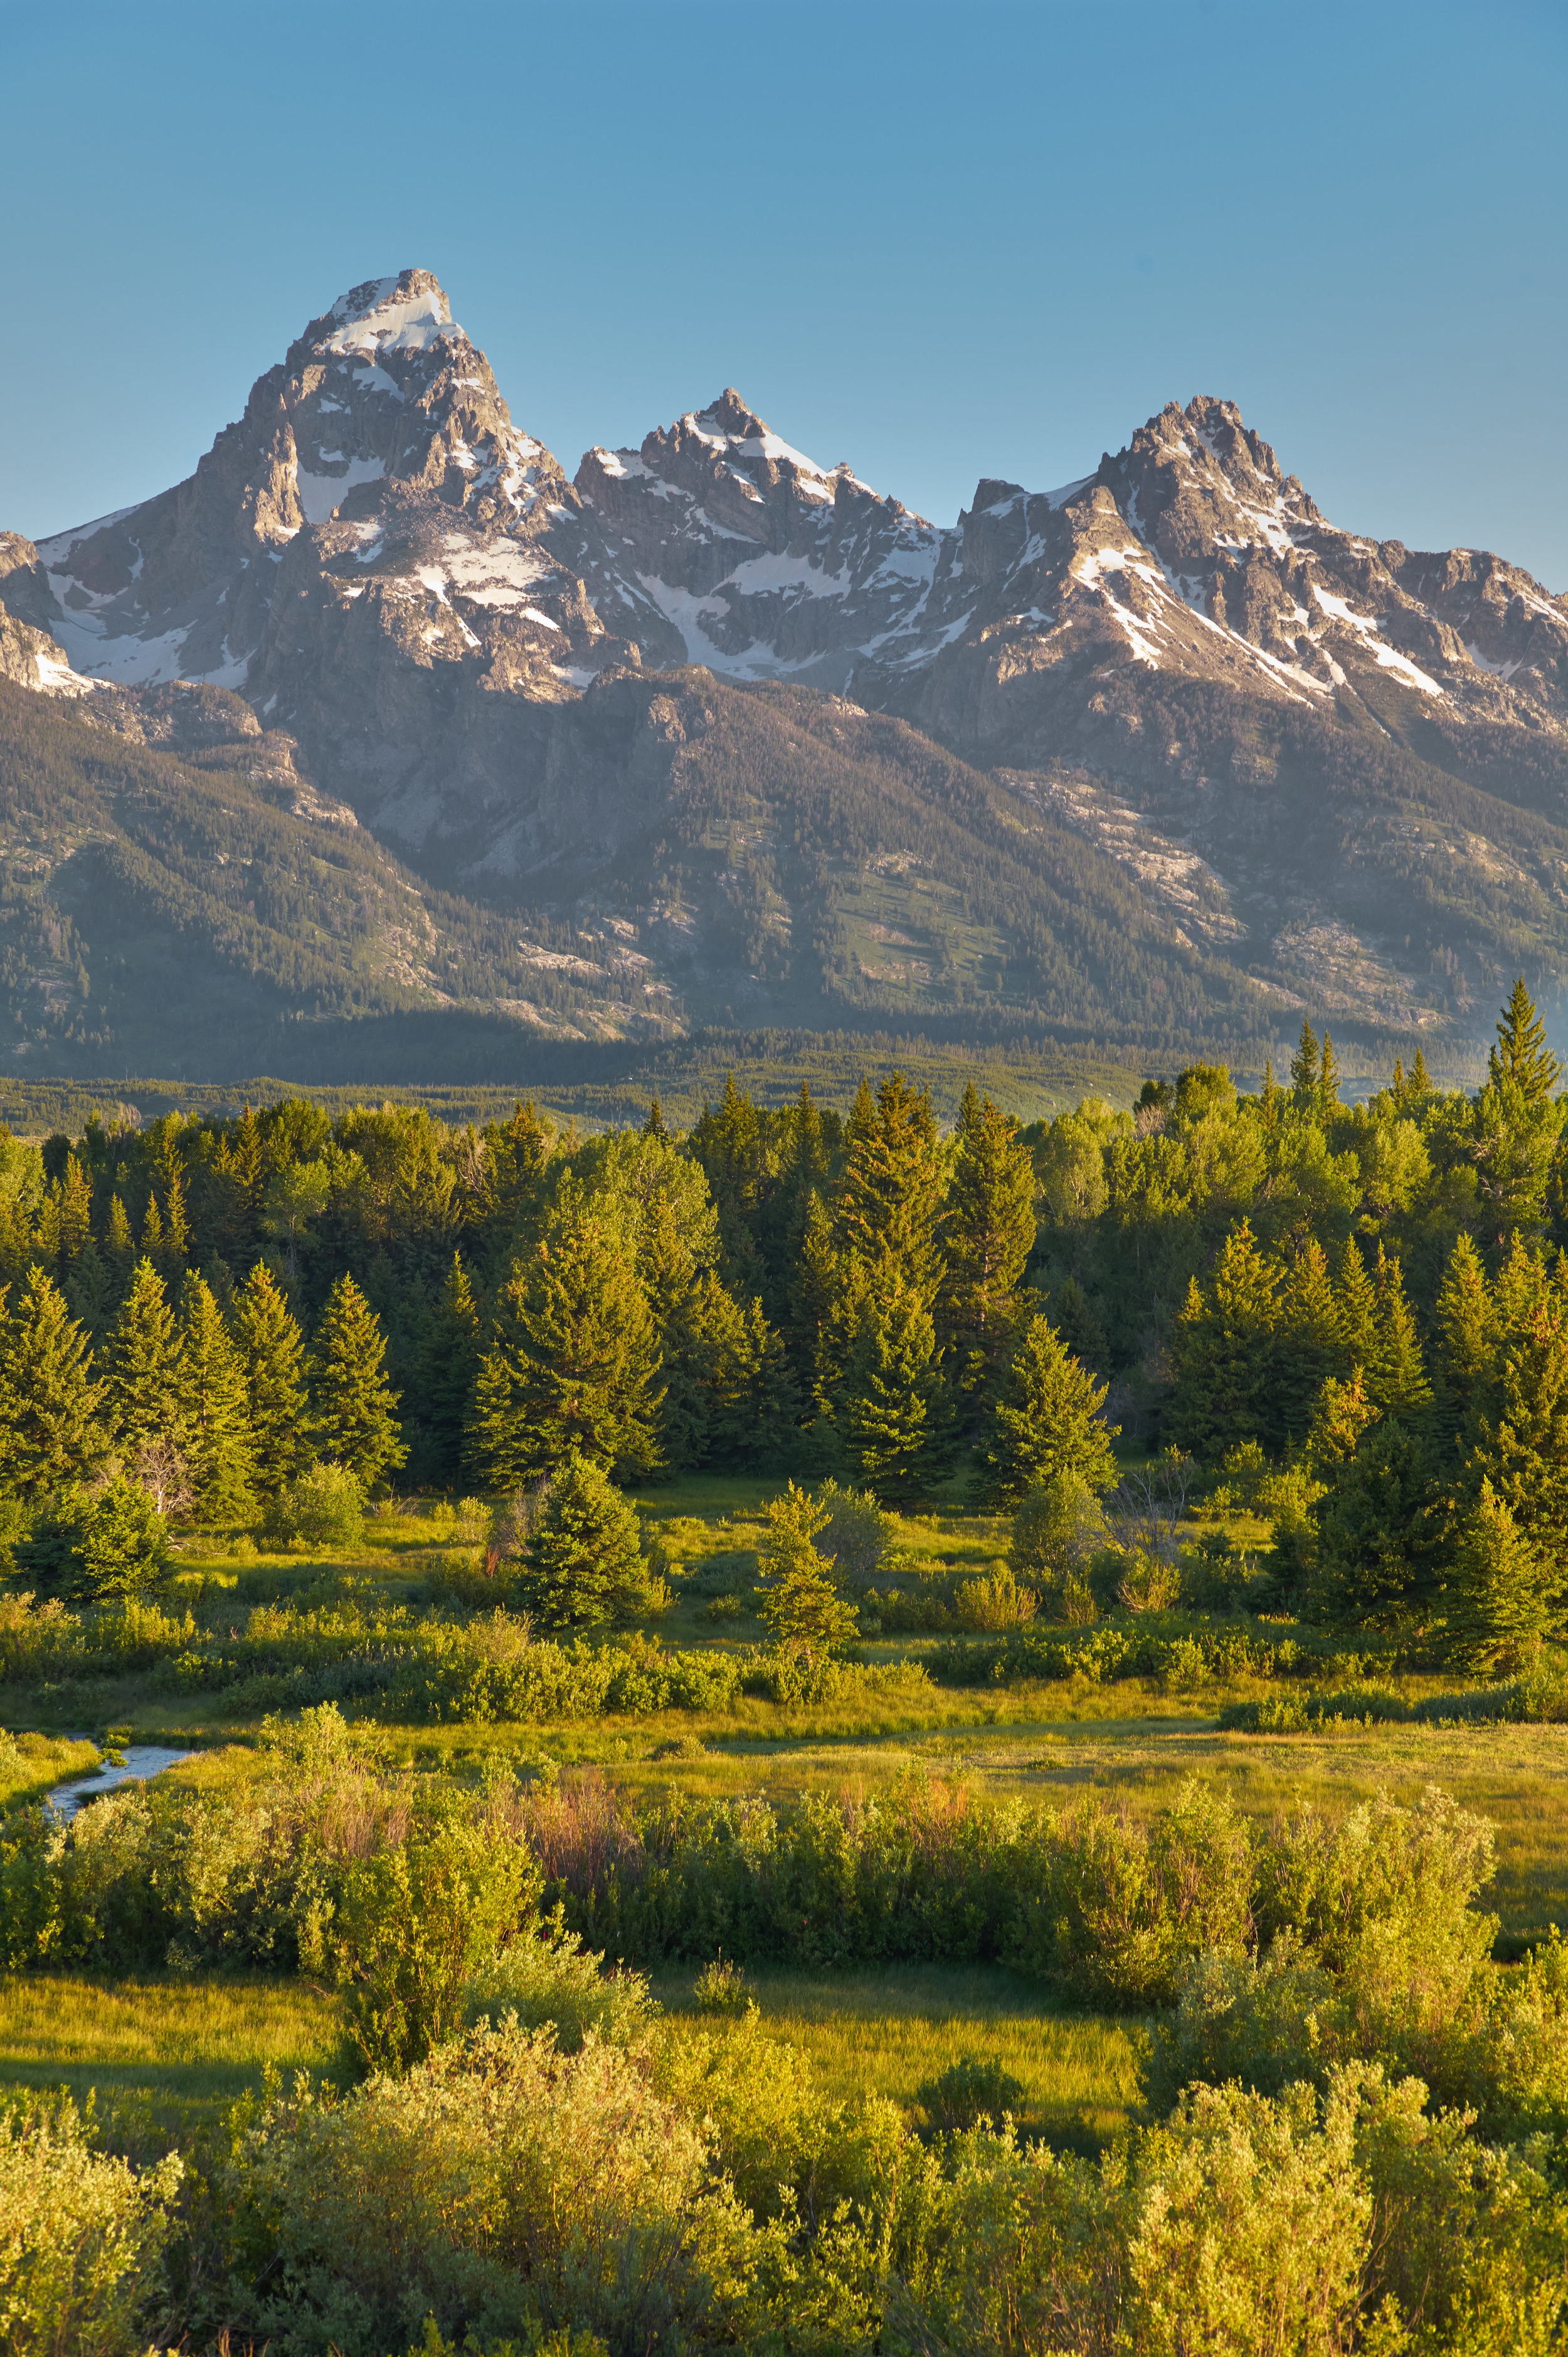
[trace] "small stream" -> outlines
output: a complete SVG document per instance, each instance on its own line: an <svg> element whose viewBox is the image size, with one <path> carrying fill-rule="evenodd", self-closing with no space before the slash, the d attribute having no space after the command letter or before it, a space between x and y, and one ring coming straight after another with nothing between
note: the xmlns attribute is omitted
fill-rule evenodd
<svg viewBox="0 0 1568 2357"><path fill-rule="evenodd" d="M159 1774L170 1767L194 1756L190 1751L157 1745L125 1746L118 1763L105 1762L87 1776L69 1780L49 1791L46 1803L59 1822L68 1824L82 1803L129 1781L143 1781Z"/></svg>

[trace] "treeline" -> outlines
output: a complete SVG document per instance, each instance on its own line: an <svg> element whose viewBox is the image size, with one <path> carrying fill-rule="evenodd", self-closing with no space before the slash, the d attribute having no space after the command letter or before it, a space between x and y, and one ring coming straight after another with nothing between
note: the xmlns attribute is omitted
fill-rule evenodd
<svg viewBox="0 0 1568 2357"><path fill-rule="evenodd" d="M972 1086L946 1135L927 1096L894 1071L841 1118L811 1100L763 1110L733 1085L680 1137L653 1103L642 1126L582 1139L519 1105L510 1122L456 1130L407 1106L326 1113L295 1099L231 1119L181 1119L5 1148L0 1162L0 1270L8 1286L3 1392L7 1488L34 1501L102 1471L175 1461L192 1512L233 1522L321 1456L357 1479L501 1491L532 1483L575 1450L624 1483L706 1465L841 1474L890 1501L920 1499L961 1474L974 1501L1002 1507L1028 1496L1062 1584L1095 1534L1093 1501L1117 1480L1114 1437L1197 1462L1217 1496L1273 1520L1273 1591L1304 1609L1378 1628L1444 1623L1451 1648L1489 1663L1555 1625L1568 1534L1568 1260L1560 1071L1521 984L1504 1012L1486 1084L1472 1097L1433 1090L1420 1060L1364 1105L1342 1104L1332 1043L1305 1028L1287 1080L1243 1098L1219 1066L1148 1082L1133 1114L1096 1103L1023 1131Z"/></svg>

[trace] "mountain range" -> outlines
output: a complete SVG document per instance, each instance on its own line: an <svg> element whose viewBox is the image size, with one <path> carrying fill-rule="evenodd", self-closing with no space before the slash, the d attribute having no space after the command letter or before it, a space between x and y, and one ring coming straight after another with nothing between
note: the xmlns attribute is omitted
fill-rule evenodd
<svg viewBox="0 0 1568 2357"><path fill-rule="evenodd" d="M332 1078L403 1059L410 1080L464 1058L507 1071L543 1044L671 1038L704 1024L1094 1041L1155 1062L1195 1051L1259 1058L1309 1015L1375 1057L1408 1040L1462 1062L1515 971L1554 1006L1568 971L1568 601L1492 554L1415 551L1336 527L1229 401L1174 402L1083 479L1045 491L986 477L953 526L934 526L841 464L825 469L776 435L733 389L628 449L589 449L574 475L520 426L433 275L413 269L355 287L308 325L183 484L38 544L0 533L0 1064L21 1070L269 1071Z"/></svg>

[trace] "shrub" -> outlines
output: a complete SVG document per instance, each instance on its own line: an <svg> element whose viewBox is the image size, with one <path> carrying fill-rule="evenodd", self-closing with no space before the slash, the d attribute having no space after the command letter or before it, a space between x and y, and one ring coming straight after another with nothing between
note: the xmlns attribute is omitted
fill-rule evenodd
<svg viewBox="0 0 1568 2357"><path fill-rule="evenodd" d="M994 2060L963 2056L935 2078L924 2083L916 2092L916 2100L923 2106L932 2128L948 2135L972 2130L984 2118L1000 2126L1004 2117L1017 2115L1026 2099L1025 2087Z"/></svg>
<svg viewBox="0 0 1568 2357"><path fill-rule="evenodd" d="M818 1491L815 1502L826 1514L827 1520L816 1534L814 1543L818 1553L831 1565L836 1585L854 1590L873 1584L897 1551L897 1523L869 1491L859 1491L829 1479Z"/></svg>
<svg viewBox="0 0 1568 2357"><path fill-rule="evenodd" d="M973 1577L958 1585L954 1597L954 1612L959 1625L982 1631L998 1631L1025 1626L1035 1619L1040 1599L1035 1590L1018 1584L1010 1566L1002 1564L990 1575Z"/></svg>
<svg viewBox="0 0 1568 2357"><path fill-rule="evenodd" d="M1180 1590L1180 1573L1173 1562L1135 1546L1123 1552L1116 1590L1118 1599L1130 1613L1163 1612L1171 1609L1177 1600Z"/></svg>
<svg viewBox="0 0 1568 2357"><path fill-rule="evenodd" d="M578 2054L562 2054L550 2029L527 2032L516 2025L482 2026L438 2049L398 2081L379 2074L341 2102L305 2090L271 2101L239 2143L227 2178L241 2252L254 2254L244 2328L284 2357L377 2357L408 2343L419 2318L432 2316L441 2335L527 2338L532 2327L594 2332L616 2351L670 2349L721 2331L725 2315L717 2284L736 2275L746 2231L727 2200L708 2189L703 2133L652 2091L633 2058L590 2035Z"/></svg>
<svg viewBox="0 0 1568 2357"><path fill-rule="evenodd" d="M364 1492L355 1474L343 1465L328 1460L313 1464L285 1486L267 1508L263 1524L264 1537L274 1544L302 1542L315 1547L350 1548L363 1538Z"/></svg>
<svg viewBox="0 0 1568 2357"><path fill-rule="evenodd" d="M721 1953L705 1964L693 1984L693 1996L699 2013L715 2015L744 2015L754 2004L745 1974L737 1964L725 1958Z"/></svg>
<svg viewBox="0 0 1568 2357"><path fill-rule="evenodd" d="M412 1836L357 1867L348 1875L332 1928L329 1949L346 2000L347 2035L362 2066L400 2072L423 2060L463 2022L471 1981L489 1965L498 1947L532 1912L542 1879L536 1863L520 1845L478 1825L449 1824Z"/></svg>
<svg viewBox="0 0 1568 2357"><path fill-rule="evenodd" d="M40 1521L30 1536L15 1548L19 1572L68 1601L88 1603L147 1594L166 1580L169 1566L166 1527L154 1502L136 1483L118 1477L93 1493L74 1497Z"/></svg>
<svg viewBox="0 0 1568 2357"><path fill-rule="evenodd" d="M125 2161L95 2151L81 2118L68 2100L52 2108L26 2104L0 2122L0 2345L13 2357L118 2357L146 2343L164 2298L161 2258L171 2229L168 2210L184 2172L176 2155L138 2172Z"/></svg>
<svg viewBox="0 0 1568 2357"><path fill-rule="evenodd" d="M1086 1483L1071 1475L1058 1474L1028 1489L1014 1517L1009 1558L1015 1576L1042 1589L1049 1598L1064 1601L1069 1587L1082 1584L1088 1561L1104 1536L1104 1517L1100 1503Z"/></svg>
<svg viewBox="0 0 1568 2357"><path fill-rule="evenodd" d="M552 2024L562 2052L579 2052L590 2032L607 2044L630 2048L646 2040L657 2018L644 1976L630 1971L606 1971L604 1957L586 1949L579 1935L565 1929L559 1910L550 1925L512 1938L470 1974L464 1992L463 2018L471 2026L482 2018L516 2022L526 2031Z"/></svg>

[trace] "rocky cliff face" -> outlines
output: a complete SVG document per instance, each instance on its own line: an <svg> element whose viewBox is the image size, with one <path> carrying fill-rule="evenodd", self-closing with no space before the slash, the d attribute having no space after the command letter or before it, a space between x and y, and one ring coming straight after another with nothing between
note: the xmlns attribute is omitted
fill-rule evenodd
<svg viewBox="0 0 1568 2357"><path fill-rule="evenodd" d="M1333 525L1230 404L1205 397L1166 408L1082 480L1048 491L986 479L953 527L937 528L840 465L825 469L781 439L733 389L626 450L590 449L575 477L512 420L488 363L426 271L356 286L306 328L186 482L144 504L38 544L0 534L0 678L59 696L149 744L189 690L236 690L271 747L268 795L314 823L359 822L440 885L649 933L720 995L767 1011L770 918L748 919L749 961L722 973L652 910L681 897L631 872L660 850L672 777L715 777L703 686L812 689L840 715L895 716L906 770L922 741L989 772L1005 806L1093 845L1164 911L1174 944L1227 956L1279 1006L1342 1010L1371 999L1390 1024L1464 1019L1498 959L1552 960L1564 902L1555 848L1509 834L1518 807L1568 819L1568 604L1496 555L1375 543ZM1495 955L1416 908L1437 877L1500 897ZM1325 780L1342 771L1363 781L1337 834L1324 836ZM757 721L800 757L800 708L772 701ZM1424 880L1412 882L1396 805L1417 810ZM746 782L725 774L715 802L732 834ZM872 935L852 953L861 978L882 972ZM1399 760L1411 773L1373 789L1368 764ZM908 1003L929 1011L940 956ZM1456 777L1483 799L1450 809Z"/></svg>

